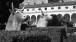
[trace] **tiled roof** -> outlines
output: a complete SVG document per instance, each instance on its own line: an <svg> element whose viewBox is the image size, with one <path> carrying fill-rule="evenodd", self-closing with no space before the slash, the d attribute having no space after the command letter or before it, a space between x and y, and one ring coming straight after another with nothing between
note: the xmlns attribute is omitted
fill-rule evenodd
<svg viewBox="0 0 76 42"><path fill-rule="evenodd" d="M49 3L41 4L29 5L25 5L25 8L34 8L41 7L45 7L56 6L60 6L71 5L76 5L76 1L72 2L59 2Z"/></svg>

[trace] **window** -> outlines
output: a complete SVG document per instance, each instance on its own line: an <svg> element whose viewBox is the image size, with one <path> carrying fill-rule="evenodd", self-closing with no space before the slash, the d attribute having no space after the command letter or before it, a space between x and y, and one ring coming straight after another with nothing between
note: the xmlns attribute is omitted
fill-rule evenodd
<svg viewBox="0 0 76 42"><path fill-rule="evenodd" d="M67 9L68 9L68 7L64 7Z"/></svg>
<svg viewBox="0 0 76 42"><path fill-rule="evenodd" d="M29 9L26 10L29 11Z"/></svg>
<svg viewBox="0 0 76 42"><path fill-rule="evenodd" d="M58 9L61 9L61 7L58 7Z"/></svg>
<svg viewBox="0 0 76 42"><path fill-rule="evenodd" d="M51 9L54 9L52 6Z"/></svg>
<svg viewBox="0 0 76 42"><path fill-rule="evenodd" d="M44 2L41 3L44 4Z"/></svg>
<svg viewBox="0 0 76 42"><path fill-rule="evenodd" d="M28 3L28 5L29 5L29 4Z"/></svg>
<svg viewBox="0 0 76 42"><path fill-rule="evenodd" d="M34 5L36 4L35 2Z"/></svg>
<svg viewBox="0 0 76 42"><path fill-rule="evenodd" d="M38 8L38 10L41 10L41 8Z"/></svg>
<svg viewBox="0 0 76 42"><path fill-rule="evenodd" d="M36 9L34 8L31 10L34 11Z"/></svg>
<svg viewBox="0 0 76 42"><path fill-rule="evenodd" d="M73 6L73 8L76 8L76 6Z"/></svg>
<svg viewBox="0 0 76 42"><path fill-rule="evenodd" d="M44 9L47 10L47 8Z"/></svg>

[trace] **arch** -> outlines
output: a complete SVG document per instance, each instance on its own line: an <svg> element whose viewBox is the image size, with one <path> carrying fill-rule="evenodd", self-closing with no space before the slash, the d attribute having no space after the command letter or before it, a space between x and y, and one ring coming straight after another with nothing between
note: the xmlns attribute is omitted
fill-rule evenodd
<svg viewBox="0 0 76 42"><path fill-rule="evenodd" d="M34 15L31 16L31 21L34 22L36 22L36 16Z"/></svg>
<svg viewBox="0 0 76 42"><path fill-rule="evenodd" d="M50 16L53 15L57 15L55 14L50 14Z"/></svg>
<svg viewBox="0 0 76 42"><path fill-rule="evenodd" d="M64 17L68 19L69 22L70 20L70 15L69 14L65 14Z"/></svg>
<svg viewBox="0 0 76 42"><path fill-rule="evenodd" d="M59 18L63 16L60 14L57 15L58 19Z"/></svg>
<svg viewBox="0 0 76 42"><path fill-rule="evenodd" d="M30 21L30 16L28 15L27 16L27 17Z"/></svg>
<svg viewBox="0 0 76 42"><path fill-rule="evenodd" d="M28 14L26 18L25 14L23 17L24 18L23 21L24 23L27 19L30 20L30 16Z"/></svg>
<svg viewBox="0 0 76 42"><path fill-rule="evenodd" d="M72 20L71 21L75 23L76 23L76 13L73 13L71 17Z"/></svg>
<svg viewBox="0 0 76 42"><path fill-rule="evenodd" d="M40 17L40 15L38 15L37 18L37 23L39 21Z"/></svg>

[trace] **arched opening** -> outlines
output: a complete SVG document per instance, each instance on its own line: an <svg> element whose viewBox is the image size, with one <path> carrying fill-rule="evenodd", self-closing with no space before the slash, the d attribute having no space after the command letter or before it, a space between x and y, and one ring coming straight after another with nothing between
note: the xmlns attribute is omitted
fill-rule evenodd
<svg viewBox="0 0 76 42"><path fill-rule="evenodd" d="M62 26L58 19L57 15L53 14L52 16L51 14L52 18L51 23L50 22L51 26Z"/></svg>
<svg viewBox="0 0 76 42"><path fill-rule="evenodd" d="M70 15L69 14L65 14L64 16L67 20L68 19L69 22L70 20Z"/></svg>
<svg viewBox="0 0 76 42"><path fill-rule="evenodd" d="M55 15L57 14L50 14L50 16Z"/></svg>
<svg viewBox="0 0 76 42"><path fill-rule="evenodd" d="M36 22L36 16L34 15L32 15L31 20L33 22L31 23Z"/></svg>
<svg viewBox="0 0 76 42"><path fill-rule="evenodd" d="M27 16L27 17L30 21L30 16L28 15Z"/></svg>
<svg viewBox="0 0 76 42"><path fill-rule="evenodd" d="M63 16L60 14L58 14L57 17L60 18Z"/></svg>
<svg viewBox="0 0 76 42"><path fill-rule="evenodd" d="M24 20L21 24L21 30L26 30L24 29L28 28L28 26L25 22L28 20L30 20L30 16L28 15L27 14L27 19ZM25 17L25 16L24 15L24 17Z"/></svg>
<svg viewBox="0 0 76 42"><path fill-rule="evenodd" d="M71 17L72 20L71 21L75 23L76 23L76 13L73 13Z"/></svg>
<svg viewBox="0 0 76 42"><path fill-rule="evenodd" d="M40 15L38 15L37 18L37 23L39 21L40 17Z"/></svg>

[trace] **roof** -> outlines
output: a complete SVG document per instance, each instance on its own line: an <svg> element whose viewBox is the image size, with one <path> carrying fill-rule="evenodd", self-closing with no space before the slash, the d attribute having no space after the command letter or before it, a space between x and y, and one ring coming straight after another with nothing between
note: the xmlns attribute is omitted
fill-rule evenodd
<svg viewBox="0 0 76 42"><path fill-rule="evenodd" d="M71 5L76 5L76 1L72 2L59 2L49 3L41 4L29 5L25 5L25 8L33 8L44 7L56 6L60 6Z"/></svg>

